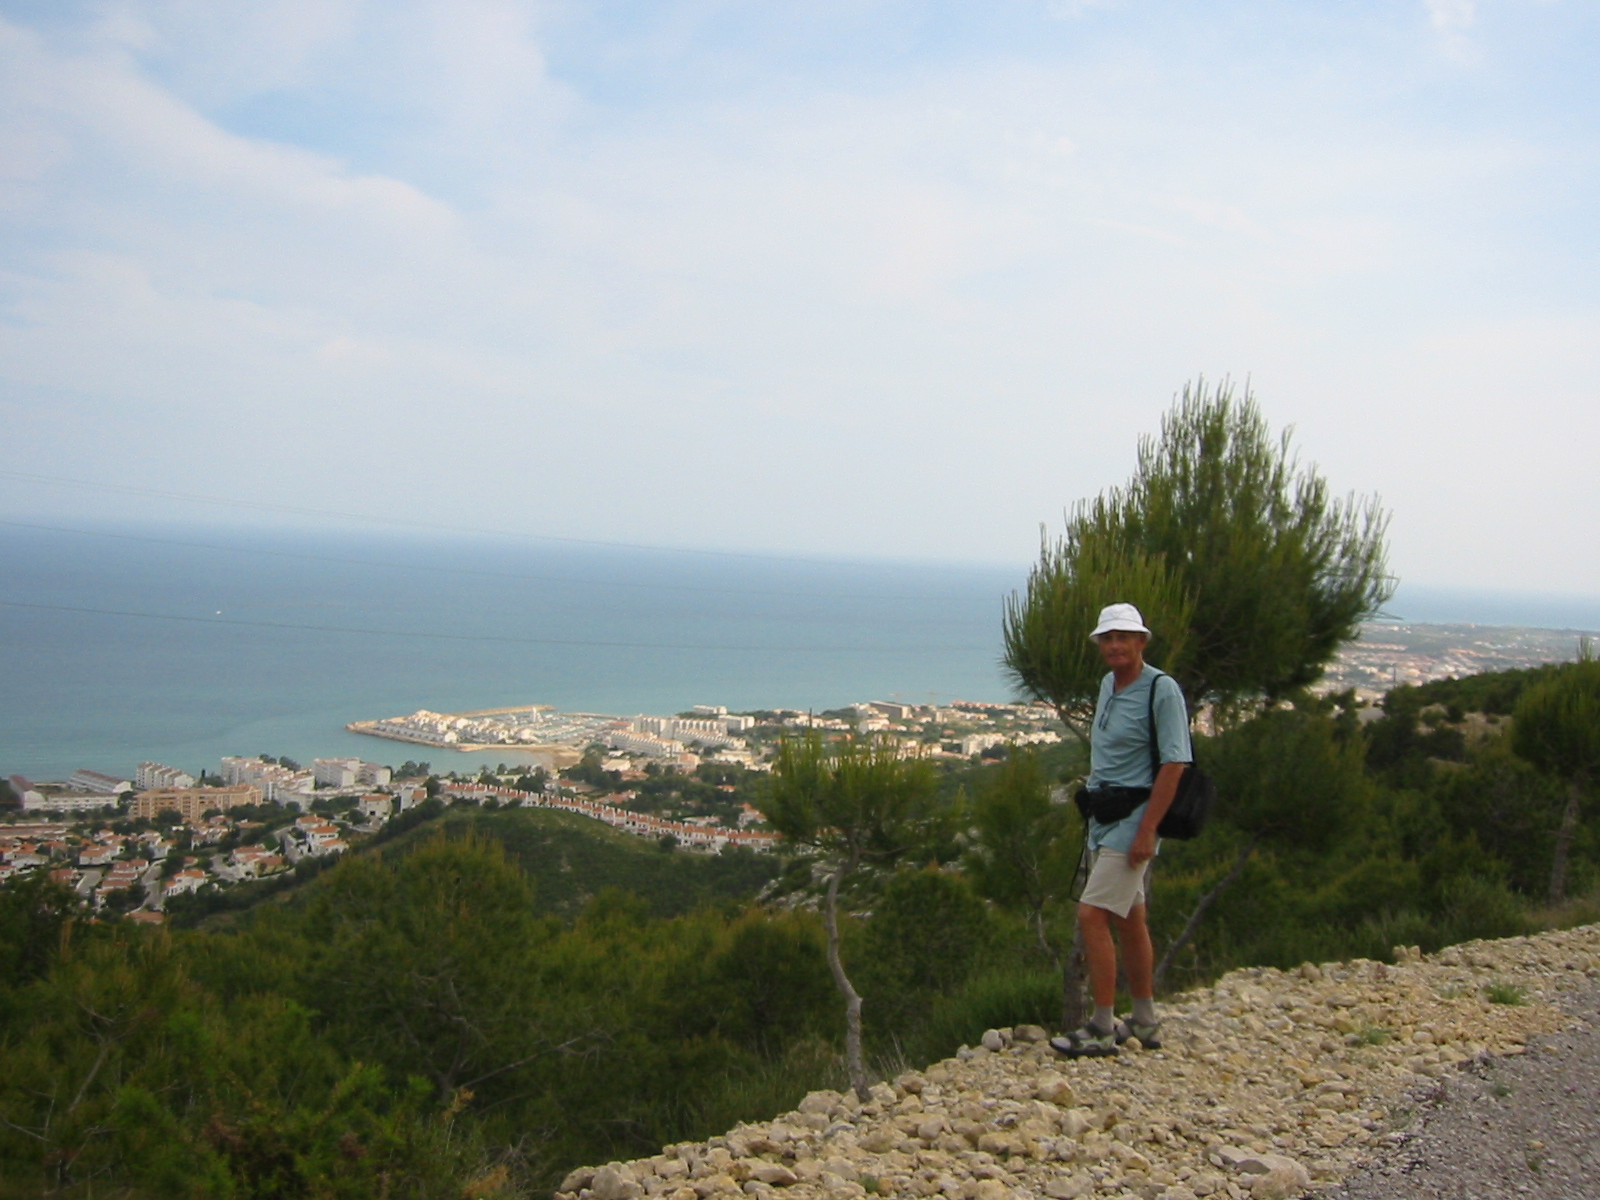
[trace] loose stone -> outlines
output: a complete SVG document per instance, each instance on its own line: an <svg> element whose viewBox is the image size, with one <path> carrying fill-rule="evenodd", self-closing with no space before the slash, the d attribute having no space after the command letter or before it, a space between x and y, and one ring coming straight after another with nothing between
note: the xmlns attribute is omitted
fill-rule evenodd
<svg viewBox="0 0 1600 1200"><path fill-rule="evenodd" d="M1130 1041L1118 1058L1063 1060L1051 1053L1041 1026L997 1027L951 1058L874 1086L865 1104L851 1091L815 1090L774 1121L742 1125L720 1138L668 1147L651 1159L575 1169L563 1179L555 1200L863 1200L869 1195L914 1200L1224 1200L1284 1200L1336 1182L1389 1138L1395 1113L1436 1088L1464 1063L1524 1051L1528 1038L1560 1029L1566 1020L1554 1002L1559 991L1600 973L1600 925L1530 937L1470 943L1429 956L1412 947L1395 947L1393 966L1367 960L1233 971L1210 986L1171 998L1164 1008L1163 1049L1145 1052ZM1520 987L1524 1005L1489 1003L1493 985Z"/></svg>

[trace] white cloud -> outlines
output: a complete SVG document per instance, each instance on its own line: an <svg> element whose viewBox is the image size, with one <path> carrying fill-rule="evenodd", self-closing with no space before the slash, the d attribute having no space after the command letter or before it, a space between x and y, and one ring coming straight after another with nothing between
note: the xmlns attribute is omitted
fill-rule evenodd
<svg viewBox="0 0 1600 1200"><path fill-rule="evenodd" d="M1431 23L1438 36L1440 46L1446 56L1463 63L1477 62L1479 48L1469 34L1478 21L1475 0L1423 0Z"/></svg>
<svg viewBox="0 0 1600 1200"><path fill-rule="evenodd" d="M1476 23L1476 6L1472 0L1423 0L1435 29L1446 34L1464 31L1471 28Z"/></svg>
<svg viewBox="0 0 1600 1200"><path fill-rule="evenodd" d="M179 452L194 489L315 490L329 505L461 518L491 494L510 519L553 532L681 541L683 510L719 513L718 540L752 547L1026 558L1040 520L1120 479L1173 391L1196 372L1254 374L1270 417L1301 426L1303 446L1335 482L1395 495L1397 554L1437 575L1467 560L1482 521L1433 510L1460 463L1548 455L1558 475L1579 469L1575 442L1547 448L1543 432L1582 412L1588 309L1527 316L1511 288L1566 286L1579 265L1546 257L1539 182L1571 159L1491 123L1442 126L1406 109L1430 68L1341 50L1316 71L1285 57L1222 73L1181 29L1166 46L1130 7L1069 28L1128 21L1150 44L1041 53L1021 45L808 80L797 58L740 60L747 47L699 42L715 13L601 48L630 66L611 74L557 11L504 2L248 6L251 11L174 2L120 5L106 25L69 39L0 24L0 144L21 147L0 219L13 249L0 282L0 378L28 451L53 470L157 472ZM1532 371L1545 382L1521 402L1529 427L1495 428L1503 384ZM279 100L350 124L299 139ZM1431 398L1460 393L1476 407L1441 440ZM471 466L461 485L418 488L412 465ZM372 471L328 472L318 449L358 445ZM1538 560L1526 535L1503 561ZM774 525L773 510L810 514Z"/></svg>
<svg viewBox="0 0 1600 1200"><path fill-rule="evenodd" d="M88 30L88 43L121 47L163 75L179 93L201 103L217 104L313 80L320 60L353 32L362 16L374 7L369 0L253 0L248 4L217 4L204 0L112 0L104 5Z"/></svg>

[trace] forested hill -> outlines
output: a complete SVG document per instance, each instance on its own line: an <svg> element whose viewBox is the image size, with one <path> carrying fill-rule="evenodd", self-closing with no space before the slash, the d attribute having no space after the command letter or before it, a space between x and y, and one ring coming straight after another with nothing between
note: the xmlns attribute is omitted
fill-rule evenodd
<svg viewBox="0 0 1600 1200"><path fill-rule="evenodd" d="M697 854L617 831L599 821L558 810L510 808L489 810L463 804L447 808L432 802L397 819L390 828L350 851L351 859L375 855L390 860L412 853L435 837L458 840L469 835L498 845L529 876L535 911L571 922L589 901L609 888L630 894L643 916L657 919L683 915L705 904L742 904L750 902L784 865L777 857L732 849L720 855ZM308 860L304 876L286 876L168 902L176 927L226 928L259 903L302 904L334 861Z"/></svg>
<svg viewBox="0 0 1600 1200"><path fill-rule="evenodd" d="M470 834L496 840L531 879L536 909L569 920L576 918L585 905L607 887L637 896L642 912L655 919L683 915L704 904L748 903L780 870L777 858L744 850L727 850L721 855L702 855L679 849L668 850L653 841L622 833L590 818L552 810L512 809L484 812L458 807L437 820L377 849L386 855L413 850L422 839L438 835L455 840Z"/></svg>

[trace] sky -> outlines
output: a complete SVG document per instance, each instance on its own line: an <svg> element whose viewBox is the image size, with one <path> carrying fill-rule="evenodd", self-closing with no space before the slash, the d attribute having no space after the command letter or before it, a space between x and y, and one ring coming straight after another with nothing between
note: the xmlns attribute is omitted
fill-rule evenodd
<svg viewBox="0 0 1600 1200"><path fill-rule="evenodd" d="M1187 380L1247 379L1263 410L1339 493L1377 494L1391 512L1391 568L1406 583L1600 595L1594 516L1600 511L1600 194L1600 6L1568 0L1354 0L1342 4L820 0L808 3L377 0L0 0L0 511L26 519L316 522L300 508L581 538L789 554L1023 564L1070 504L1126 480L1137 449ZM232 500L241 508L161 498L154 491Z"/></svg>

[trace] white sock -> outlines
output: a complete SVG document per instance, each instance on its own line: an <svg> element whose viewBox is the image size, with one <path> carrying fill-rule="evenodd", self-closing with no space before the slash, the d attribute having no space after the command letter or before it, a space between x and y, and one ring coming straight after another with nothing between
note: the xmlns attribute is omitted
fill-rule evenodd
<svg viewBox="0 0 1600 1200"><path fill-rule="evenodd" d="M1157 1019L1153 1001L1153 997L1134 997L1132 1003L1132 1016L1134 1021L1146 1025L1153 1025L1157 1023Z"/></svg>
<svg viewBox="0 0 1600 1200"><path fill-rule="evenodd" d="M1100 1006L1096 1005L1091 1022L1095 1027L1103 1031L1114 1031L1116 1023L1113 1008L1109 1006Z"/></svg>

